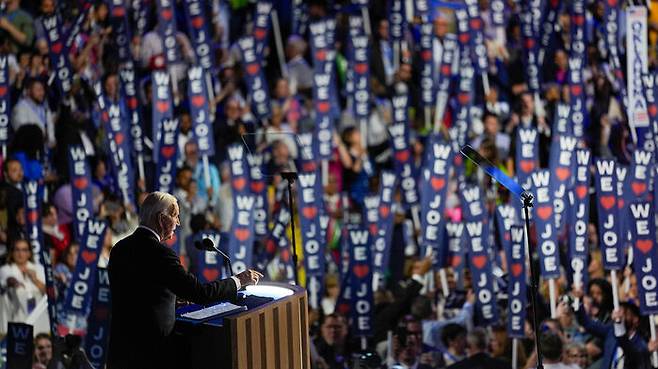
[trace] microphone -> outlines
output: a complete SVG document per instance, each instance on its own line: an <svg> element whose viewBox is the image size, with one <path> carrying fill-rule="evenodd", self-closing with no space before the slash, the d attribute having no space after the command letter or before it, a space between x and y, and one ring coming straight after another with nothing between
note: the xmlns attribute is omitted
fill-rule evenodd
<svg viewBox="0 0 658 369"><path fill-rule="evenodd" d="M235 275L234 274L232 268L231 261L230 257L225 253L216 247L212 239L208 238L203 238L202 240L198 240L194 242L194 246L199 250L206 251L213 251L221 255L224 260L227 267L231 276Z"/></svg>

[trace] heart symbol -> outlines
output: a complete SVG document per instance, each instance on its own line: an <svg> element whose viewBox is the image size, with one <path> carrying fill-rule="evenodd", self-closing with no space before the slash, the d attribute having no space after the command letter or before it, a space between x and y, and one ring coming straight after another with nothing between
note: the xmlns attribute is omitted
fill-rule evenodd
<svg viewBox="0 0 658 369"><path fill-rule="evenodd" d="M573 18L574 24L579 25L577 26L582 26L584 23L584 16L579 14L580 15L575 15Z"/></svg>
<svg viewBox="0 0 658 369"><path fill-rule="evenodd" d="M527 38L524 43L526 49L530 49L534 48L535 44L535 43L534 39L530 38Z"/></svg>
<svg viewBox="0 0 658 369"><path fill-rule="evenodd" d="M421 56L424 61L428 61L431 60L432 56L432 54L431 50L424 50L421 52Z"/></svg>
<svg viewBox="0 0 658 369"><path fill-rule="evenodd" d="M608 5L611 7L616 7L617 5L617 0L608 0Z"/></svg>
<svg viewBox="0 0 658 369"><path fill-rule="evenodd" d="M243 228L239 228L234 231L234 233L235 235L238 240L243 242L248 239L250 235L250 231L247 229Z"/></svg>
<svg viewBox="0 0 658 369"><path fill-rule="evenodd" d="M454 165L456 166L460 166L462 164L463 160L461 155L455 155L453 161Z"/></svg>
<svg viewBox="0 0 658 369"><path fill-rule="evenodd" d="M522 269L522 264L518 263L514 263L511 267L511 270L514 277L518 277L521 273L523 268Z"/></svg>
<svg viewBox="0 0 658 369"><path fill-rule="evenodd" d="M162 11L161 16L164 20L168 21L171 20L173 14L171 9L166 9Z"/></svg>
<svg viewBox="0 0 658 369"><path fill-rule="evenodd" d="M532 160L521 160L519 164L520 169L524 172L526 173L530 173L534 168L535 166L535 162Z"/></svg>
<svg viewBox="0 0 658 369"><path fill-rule="evenodd" d="M265 187L265 183L261 181L254 181L250 183L250 185L251 191L254 193L260 193Z"/></svg>
<svg viewBox="0 0 658 369"><path fill-rule="evenodd" d="M636 247L645 255L650 252L653 246L653 241L649 239L644 239L646 240L637 240L636 243Z"/></svg>
<svg viewBox="0 0 658 369"><path fill-rule="evenodd" d="M116 134L114 138L116 143L116 144L120 146L124 141L124 135L120 132Z"/></svg>
<svg viewBox="0 0 658 369"><path fill-rule="evenodd" d="M458 267L461 263L461 256L457 255L453 255L451 258L450 263L450 265L454 268Z"/></svg>
<svg viewBox="0 0 658 369"><path fill-rule="evenodd" d="M133 110L137 108L137 98L135 97L130 97L128 100L128 104L129 108Z"/></svg>
<svg viewBox="0 0 658 369"><path fill-rule="evenodd" d="M582 92L582 87L579 85L572 85L570 89L571 90L571 94L575 96L580 96Z"/></svg>
<svg viewBox="0 0 658 369"><path fill-rule="evenodd" d="M506 231L507 232L505 232L503 237L505 241L510 241L510 233Z"/></svg>
<svg viewBox="0 0 658 369"><path fill-rule="evenodd" d="M471 28L476 30L480 29L481 25L481 23L480 19L476 19L478 18L474 19L471 19L469 22L469 24Z"/></svg>
<svg viewBox="0 0 658 369"><path fill-rule="evenodd" d="M0 86L0 96L4 96L5 95L7 91L7 87L5 86Z"/></svg>
<svg viewBox="0 0 658 369"><path fill-rule="evenodd" d="M79 177L74 180L74 187L78 189L78 190L82 190L86 188L88 184L88 182L87 178L83 177Z"/></svg>
<svg viewBox="0 0 658 369"><path fill-rule="evenodd" d="M317 208L314 206L303 207L302 212L303 216L307 219L313 219L317 214Z"/></svg>
<svg viewBox="0 0 658 369"><path fill-rule="evenodd" d="M290 253L288 249L282 249L280 253L280 259L285 263L287 263L290 259Z"/></svg>
<svg viewBox="0 0 658 369"><path fill-rule="evenodd" d="M588 193L588 189L586 185L580 185L576 187L575 192L576 194L579 199L583 199L587 194Z"/></svg>
<svg viewBox="0 0 658 369"><path fill-rule="evenodd" d="M219 275L219 270L215 269L209 269L207 268L203 270L202 274L206 281L213 281L217 279Z"/></svg>
<svg viewBox="0 0 658 369"><path fill-rule="evenodd" d="M35 210L31 210L31 211L27 213L27 218L29 222L33 224L36 223L39 217L38 212Z"/></svg>
<svg viewBox="0 0 658 369"><path fill-rule="evenodd" d="M51 46L51 51L56 54L59 54L61 52L62 48L62 44L61 42L57 42Z"/></svg>
<svg viewBox="0 0 658 369"><path fill-rule="evenodd" d="M342 303L338 305L336 309L341 315L346 316L347 316L350 310L350 305L347 303Z"/></svg>
<svg viewBox="0 0 658 369"><path fill-rule="evenodd" d="M442 65L441 69L441 73L446 76L452 75L451 74L451 66L449 65Z"/></svg>
<svg viewBox="0 0 658 369"><path fill-rule="evenodd" d="M546 205L537 208L537 214L541 219L546 220L552 215L552 206L548 205Z"/></svg>
<svg viewBox="0 0 658 369"><path fill-rule="evenodd" d="M379 209L380 217L383 218L387 218L390 213L390 208L387 206L380 206Z"/></svg>
<svg viewBox="0 0 658 369"><path fill-rule="evenodd" d="M232 186L234 190L240 191L245 187L246 183L246 179L244 178L237 178L232 181Z"/></svg>
<svg viewBox="0 0 658 369"><path fill-rule="evenodd" d="M275 240L269 239L266 243L265 247L268 254L272 254L274 253L276 249L276 245L274 241Z"/></svg>
<svg viewBox="0 0 658 369"><path fill-rule="evenodd" d="M175 146L163 146L160 151L161 151L161 154L164 158L169 159L174 155L175 151Z"/></svg>
<svg viewBox="0 0 658 369"><path fill-rule="evenodd" d="M395 153L395 159L399 162L406 162L409 158L409 154L410 156L409 150L405 149L405 150Z"/></svg>
<svg viewBox="0 0 658 369"><path fill-rule="evenodd" d="M478 269L482 269L487 262L487 256L485 255L478 255L480 256L475 256L471 258L471 263Z"/></svg>
<svg viewBox="0 0 658 369"><path fill-rule="evenodd" d="M123 7L115 7L112 12L113 17L123 17L125 14L125 8Z"/></svg>
<svg viewBox="0 0 658 369"><path fill-rule="evenodd" d="M90 264L95 261L97 257L96 253L88 250L84 250L81 252L81 256L83 260L84 260L86 264Z"/></svg>
<svg viewBox="0 0 658 369"><path fill-rule="evenodd" d="M364 264L360 264L362 265L357 265L353 267L353 274L358 278L364 278L369 272L369 266Z"/></svg>
<svg viewBox="0 0 658 369"><path fill-rule="evenodd" d="M307 161L302 164L302 170L305 172L310 172L315 171L316 167L316 163L311 161Z"/></svg>
<svg viewBox="0 0 658 369"><path fill-rule="evenodd" d="M249 75L255 75L259 72L260 66L256 63L252 63L247 65L246 69Z"/></svg>
<svg viewBox="0 0 658 369"><path fill-rule="evenodd" d="M192 19L192 25L195 29L199 29L203 27L204 23L204 20L202 16L197 16Z"/></svg>
<svg viewBox="0 0 658 369"><path fill-rule="evenodd" d="M373 223L369 225L369 231L372 236L375 236L377 234L378 230L378 224L374 223Z"/></svg>
<svg viewBox="0 0 658 369"><path fill-rule="evenodd" d="M257 28L254 32L254 37L259 40L261 40L265 38L266 34L266 29L261 28Z"/></svg>
<svg viewBox="0 0 658 369"><path fill-rule="evenodd" d="M550 3L551 7L553 8L557 8L558 5L560 0L551 0Z"/></svg>
<svg viewBox="0 0 658 369"><path fill-rule="evenodd" d="M107 111L103 111L101 115L101 118L103 122L107 123L109 120L109 113Z"/></svg>
<svg viewBox="0 0 658 369"><path fill-rule="evenodd" d="M614 207L615 203L615 197L611 195L607 196L603 196L600 198L600 202L604 209L608 210Z"/></svg>
<svg viewBox="0 0 658 369"><path fill-rule="evenodd" d="M556 170L556 174L558 178L560 181L564 181L568 178L570 174L570 170L568 168L562 167L558 167Z"/></svg>
<svg viewBox="0 0 658 369"><path fill-rule="evenodd" d="M367 72L368 70L368 65L365 63L359 63L354 66L354 70L359 74L363 74Z"/></svg>
<svg viewBox="0 0 658 369"><path fill-rule="evenodd" d="M324 50L317 50L315 54L315 59L319 61L323 61L326 60L326 51Z"/></svg>
<svg viewBox="0 0 658 369"><path fill-rule="evenodd" d="M204 96L200 95L196 95L191 98L192 105L198 108L200 108L205 103L205 99Z"/></svg>
<svg viewBox="0 0 658 369"><path fill-rule="evenodd" d="M166 101L158 101L156 104L157 109L160 113L164 113L168 111L169 109L169 103Z"/></svg>
<svg viewBox="0 0 658 369"><path fill-rule="evenodd" d="M325 101L321 101L323 102L319 102L316 104L317 110L321 113L326 113L329 111L330 107L330 106L329 102Z"/></svg>
<svg viewBox="0 0 658 369"><path fill-rule="evenodd" d="M624 201L623 198L621 198L617 201L618 209L623 209L624 205Z"/></svg>
<svg viewBox="0 0 658 369"><path fill-rule="evenodd" d="M634 194L638 196L642 194L646 191L646 184L641 182L632 182L631 187Z"/></svg>
<svg viewBox="0 0 658 369"><path fill-rule="evenodd" d="M470 100L470 94L468 93L459 93L458 96L458 101L459 101L461 105L466 105Z"/></svg>
<svg viewBox="0 0 658 369"><path fill-rule="evenodd" d="M443 178L432 178L431 181L431 185L434 190L437 191L443 188L445 184L445 179Z"/></svg>
<svg viewBox="0 0 658 369"><path fill-rule="evenodd" d="M463 33L458 36L459 41L461 44L465 44L469 42L470 38L470 35L467 33Z"/></svg>
<svg viewBox="0 0 658 369"><path fill-rule="evenodd" d="M658 112L658 109L655 104L651 104L648 108L648 113L649 113L651 117L655 117Z"/></svg>

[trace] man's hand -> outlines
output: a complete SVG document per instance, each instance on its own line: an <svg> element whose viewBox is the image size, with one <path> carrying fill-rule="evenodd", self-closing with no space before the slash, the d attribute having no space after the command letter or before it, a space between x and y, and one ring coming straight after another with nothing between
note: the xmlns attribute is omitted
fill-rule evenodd
<svg viewBox="0 0 658 369"><path fill-rule="evenodd" d="M658 351L658 340L650 340L648 344L648 351L650 352L654 352Z"/></svg>
<svg viewBox="0 0 658 369"><path fill-rule="evenodd" d="M254 285L258 283L259 279L263 277L263 276L264 275L259 272L254 270L248 269L234 276L237 277L240 282L241 286Z"/></svg>
<svg viewBox="0 0 658 369"><path fill-rule="evenodd" d="M23 287L23 284L13 277L9 277L7 280L7 286L11 288Z"/></svg>
<svg viewBox="0 0 658 369"><path fill-rule="evenodd" d="M617 323L622 323L624 320L624 314L623 310L618 308L619 309L615 309L612 313L612 320Z"/></svg>

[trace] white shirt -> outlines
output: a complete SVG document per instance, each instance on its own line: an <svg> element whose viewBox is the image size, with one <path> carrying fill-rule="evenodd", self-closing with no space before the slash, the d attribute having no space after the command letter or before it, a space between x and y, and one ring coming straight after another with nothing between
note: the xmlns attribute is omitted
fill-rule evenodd
<svg viewBox="0 0 658 369"><path fill-rule="evenodd" d="M5 306L0 308L5 309L7 321L25 322L29 314L28 310L30 301L35 304L42 298L43 294L27 275L23 274L17 265L13 263L0 267L0 284L3 288L7 288L7 280L12 277L20 283L19 287L8 289L3 299ZM36 272L37 279L45 284L45 275L43 267L32 262L28 261L27 268Z"/></svg>

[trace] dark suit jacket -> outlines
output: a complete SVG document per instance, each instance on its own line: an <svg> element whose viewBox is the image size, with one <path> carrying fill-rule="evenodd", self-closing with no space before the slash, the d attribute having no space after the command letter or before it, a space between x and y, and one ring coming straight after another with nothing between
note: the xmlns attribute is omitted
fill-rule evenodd
<svg viewBox="0 0 658 369"><path fill-rule="evenodd" d="M155 235L147 229L138 228L133 234L117 243L112 250L108 267L111 293L111 324L108 363L111 369L136 368L168 368L173 366L175 349L172 336L175 320L175 296L198 304L206 304L221 300L234 300L237 294L235 281L229 279L203 284L193 275L185 271L176 254L170 249L159 243Z"/></svg>
<svg viewBox="0 0 658 369"><path fill-rule="evenodd" d="M504 361L491 357L484 353L480 353L472 356L447 367L449 369L511 369L511 365Z"/></svg>

